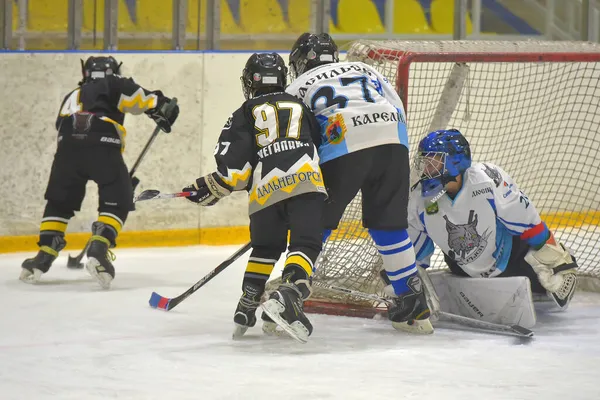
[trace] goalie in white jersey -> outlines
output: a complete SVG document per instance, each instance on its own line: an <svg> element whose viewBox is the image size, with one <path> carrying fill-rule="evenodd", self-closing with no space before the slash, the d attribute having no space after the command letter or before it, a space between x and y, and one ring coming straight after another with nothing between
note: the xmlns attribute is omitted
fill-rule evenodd
<svg viewBox="0 0 600 400"><path fill-rule="evenodd" d="M446 263L453 274L479 278L515 276L527 276L531 282L531 288L534 293L547 293L561 309L565 309L573 296L576 284L576 262L562 244L556 242L553 235L542 220L534 205L505 171L490 163L472 163L469 143L457 129L433 131L420 142L414 169L421 174L420 182L413 187L409 204L409 234L414 244L418 266L428 268L435 244L442 250Z"/></svg>
<svg viewBox="0 0 600 400"><path fill-rule="evenodd" d="M389 310L389 318L396 329L417 333L432 333L433 329L429 320L430 314L415 263L414 250L407 231L407 209L410 186L407 130L403 105L397 93L384 76L369 65L359 62L339 62L337 46L329 35L304 33L298 38L290 54L290 70L295 79L285 91L300 98L314 113L321 126L321 143L318 149L322 173L329 197L324 210L324 241L338 224L346 207L360 190L362 194L363 226L368 229L382 257L385 270L396 295L393 306Z"/></svg>

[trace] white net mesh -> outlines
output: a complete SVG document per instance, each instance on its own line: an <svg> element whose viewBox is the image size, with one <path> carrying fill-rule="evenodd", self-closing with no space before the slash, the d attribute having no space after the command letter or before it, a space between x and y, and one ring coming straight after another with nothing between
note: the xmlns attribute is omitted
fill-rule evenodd
<svg viewBox="0 0 600 400"><path fill-rule="evenodd" d="M460 41L417 42L403 41L358 41L353 44L348 53L348 60L365 62L375 67L394 83L406 106L410 148L414 151L420 139L431 130L456 127L466 136L471 145L474 161L485 161L497 164L510 174L533 202L556 237L575 253L582 275L600 278L600 261L598 257L600 186L598 168L600 137L597 132L600 121L600 45L575 42L506 42ZM381 261L373 244L360 224L361 212L359 199L355 199L345 212L341 228L325 245L322 261L314 277L315 291L312 300L351 303L355 300L338 296L327 290L319 290L320 284L333 284L367 292L377 292L382 286L378 277ZM444 267L442 256L437 251L432 261L433 268Z"/></svg>

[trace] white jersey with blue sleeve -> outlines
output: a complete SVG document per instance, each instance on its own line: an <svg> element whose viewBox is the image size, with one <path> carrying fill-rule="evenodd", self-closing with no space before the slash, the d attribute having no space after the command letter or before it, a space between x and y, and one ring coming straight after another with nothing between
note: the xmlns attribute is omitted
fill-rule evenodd
<svg viewBox="0 0 600 400"><path fill-rule="evenodd" d="M343 62L322 65L303 74L288 86L287 92L300 98L315 114L321 126L322 143L319 149L319 156L322 163L359 150L386 144L401 144L408 147L408 142L405 111L401 100L393 87L383 75L370 66L361 62Z"/></svg>
<svg viewBox="0 0 600 400"><path fill-rule="evenodd" d="M413 188L409 202L408 218L409 222L409 236L413 242L418 266L428 267L434 250L434 245L440 248L446 256L453 260L471 277L491 277L499 275L506 269L512 248L513 237L518 236L536 250L542 247L550 237L550 232L532 203L507 173L500 168L490 163L475 163L463 174L463 187L452 200L446 193L435 203L426 207L422 197L420 183Z"/></svg>

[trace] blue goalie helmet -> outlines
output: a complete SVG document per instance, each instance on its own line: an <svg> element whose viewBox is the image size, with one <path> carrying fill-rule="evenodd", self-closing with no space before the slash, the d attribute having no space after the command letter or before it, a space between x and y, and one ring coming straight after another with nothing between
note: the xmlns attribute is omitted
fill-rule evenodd
<svg viewBox="0 0 600 400"><path fill-rule="evenodd" d="M445 185L450 182L455 181L457 176L460 175L471 166L471 153L469 144L465 137L456 129L440 130L429 133L419 144L418 151L418 155L415 160L414 170L420 174L420 180L422 193L423 197L433 202L437 201L442 194L445 193Z"/></svg>

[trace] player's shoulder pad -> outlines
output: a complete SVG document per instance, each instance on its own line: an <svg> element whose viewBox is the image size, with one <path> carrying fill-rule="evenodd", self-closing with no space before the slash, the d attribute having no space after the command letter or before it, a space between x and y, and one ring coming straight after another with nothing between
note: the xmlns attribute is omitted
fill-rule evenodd
<svg viewBox="0 0 600 400"><path fill-rule="evenodd" d="M491 163L486 162L484 163L476 163L470 168L477 172L477 175L488 181L496 200L502 202L509 202L513 200L515 195L519 195L519 189L513 180L503 169L496 165Z"/></svg>
<svg viewBox="0 0 600 400"><path fill-rule="evenodd" d="M501 186L504 180L503 172L500 168L495 165L491 163L486 162L484 163L473 163L470 168L467 169L467 175L469 182L473 184L490 183L493 187L497 188Z"/></svg>

